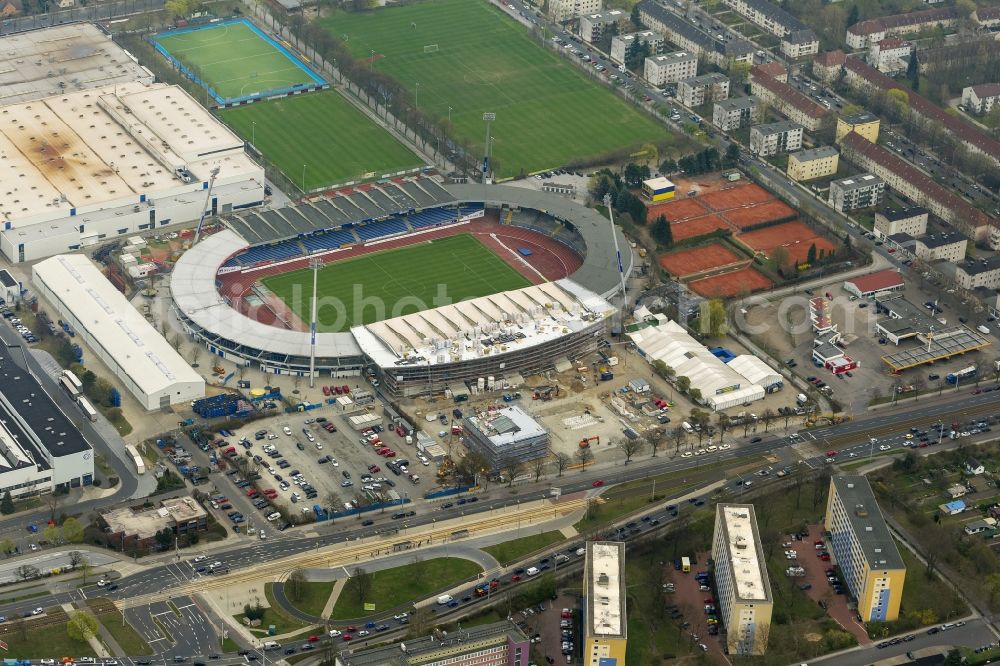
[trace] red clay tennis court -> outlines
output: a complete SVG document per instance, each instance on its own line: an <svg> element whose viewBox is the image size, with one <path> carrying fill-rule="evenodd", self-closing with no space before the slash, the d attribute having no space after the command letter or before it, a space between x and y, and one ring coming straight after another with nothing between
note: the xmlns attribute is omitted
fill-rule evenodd
<svg viewBox="0 0 1000 666"><path fill-rule="evenodd" d="M647 222L651 222L657 218L660 214L664 215L668 221L676 221L704 215L709 212L697 199L677 199L667 202L650 206L647 209Z"/></svg>
<svg viewBox="0 0 1000 666"><path fill-rule="evenodd" d="M702 204L714 210L718 211L741 207L748 204L759 203L772 200L774 197L764 189L755 184L749 183L739 185L703 195L698 198Z"/></svg>
<svg viewBox="0 0 1000 666"><path fill-rule="evenodd" d="M740 261L741 257L721 244L716 243L706 246L668 253L660 257L660 265L672 275L679 277L697 274L711 269L724 267Z"/></svg>
<svg viewBox="0 0 1000 666"><path fill-rule="evenodd" d="M740 229L745 229L769 221L784 219L790 219L796 215L795 210L780 201L768 201L756 205L728 210L722 214L725 219Z"/></svg>
<svg viewBox="0 0 1000 666"><path fill-rule="evenodd" d="M771 287L772 283L767 277L752 268L747 267L739 270L691 282L687 286L696 293L707 298L722 298L735 296L744 293L749 293Z"/></svg>
<svg viewBox="0 0 1000 666"><path fill-rule="evenodd" d="M815 243L818 252L825 254L835 250L835 246L828 240L816 234L817 233L800 221L794 221L744 233L738 236L739 241L756 251L762 251L769 256L773 249L779 246L786 247L792 260L798 263L804 262L807 258L809 247Z"/></svg>
<svg viewBox="0 0 1000 666"><path fill-rule="evenodd" d="M722 218L715 214L710 214L704 216L679 222L672 223L671 226L672 235L675 242L709 234L720 229L732 229Z"/></svg>

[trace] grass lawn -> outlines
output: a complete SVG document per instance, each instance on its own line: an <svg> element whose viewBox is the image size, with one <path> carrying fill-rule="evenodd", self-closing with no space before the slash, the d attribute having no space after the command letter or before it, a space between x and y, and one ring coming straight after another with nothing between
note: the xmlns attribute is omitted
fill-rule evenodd
<svg viewBox="0 0 1000 666"><path fill-rule="evenodd" d="M528 286L528 281L471 235L461 234L414 245L366 255L329 264L319 272L318 327L320 331L343 331L351 327L446 304L441 297L452 303L471 298ZM304 320L309 318L309 299L303 295L311 292L312 271L305 269L267 278L262 282Z"/></svg>
<svg viewBox="0 0 1000 666"><path fill-rule="evenodd" d="M668 130L596 83L531 38L525 28L482 0L434 0L367 12L336 12L320 22L335 36L343 40L360 63L375 53L374 69L391 76L418 98L416 102L421 112L451 121L455 135L478 155L482 152L485 128L483 112L497 113L491 129L496 173L500 178L570 164L575 160L593 158L648 143L669 142Z"/></svg>
<svg viewBox="0 0 1000 666"><path fill-rule="evenodd" d="M151 647L127 622L122 623L122 614L106 599L101 598L87 600L88 605L95 616L128 656L145 656L153 654Z"/></svg>
<svg viewBox="0 0 1000 666"><path fill-rule="evenodd" d="M272 583L266 583L264 587L265 597L268 607L264 609L264 614L258 627L251 627L250 631L263 634L267 632L270 625L275 625L277 634L283 634L305 628L309 625L285 613L283 609L277 604L273 596ZM236 616L237 621L242 623L243 613Z"/></svg>
<svg viewBox="0 0 1000 666"><path fill-rule="evenodd" d="M514 562L526 555L563 540L565 537L558 531L550 531L539 534L524 537L483 548L482 550L496 558L501 565L505 565Z"/></svg>
<svg viewBox="0 0 1000 666"><path fill-rule="evenodd" d="M174 34L166 33L154 37L154 41L185 66L218 96L225 100L243 97L257 93L293 87L297 84L317 83L320 77L314 77L243 22L212 26Z"/></svg>
<svg viewBox="0 0 1000 666"><path fill-rule="evenodd" d="M286 597L296 608L303 612L316 617L322 616L322 611L332 592L335 582L308 582L303 584L303 592L301 600L293 600L289 592L287 584L284 589Z"/></svg>
<svg viewBox="0 0 1000 666"><path fill-rule="evenodd" d="M453 558L434 558L371 573L371 586L363 602L360 597L357 576L352 576L341 593L331 615L331 619L342 620L359 618L371 613L364 610L364 603L374 603L377 611L384 611L409 603L413 600L423 598L437 590L471 578L483 571L477 564L468 560Z"/></svg>
<svg viewBox="0 0 1000 666"><path fill-rule="evenodd" d="M17 619L0 625L0 638L7 643L9 648L4 654L5 658L53 658L58 659L64 655L83 656L97 656L89 643L73 640L66 633L67 615L58 607L47 609L47 616L33 619Z"/></svg>
<svg viewBox="0 0 1000 666"><path fill-rule="evenodd" d="M255 146L297 186L303 187L303 165L306 165L304 182L306 191L365 177L369 174L381 175L420 166L423 162L406 147L350 104L334 90L294 96L227 109L220 112L221 118L246 140L254 142Z"/></svg>

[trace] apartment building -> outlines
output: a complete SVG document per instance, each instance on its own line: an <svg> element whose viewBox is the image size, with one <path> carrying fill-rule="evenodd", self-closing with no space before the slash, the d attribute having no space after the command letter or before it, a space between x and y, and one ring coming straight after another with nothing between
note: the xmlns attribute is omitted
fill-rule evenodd
<svg viewBox="0 0 1000 666"><path fill-rule="evenodd" d="M926 262L943 260L957 264L966 256L968 240L965 236L955 231L945 232L928 233L922 237L914 239L913 248L913 255Z"/></svg>
<svg viewBox="0 0 1000 666"><path fill-rule="evenodd" d="M720 101L715 103L713 109L713 124L724 132L728 132L749 126L757 120L759 106L756 99L752 97L739 97Z"/></svg>
<svg viewBox="0 0 1000 666"><path fill-rule="evenodd" d="M840 74L846 60L846 54L839 50L834 50L818 54L813 61L812 70L814 77L825 84L829 84L835 81Z"/></svg>
<svg viewBox="0 0 1000 666"><path fill-rule="evenodd" d="M812 29L783 9L765 0L724 0L729 7L766 31L780 38L782 53L791 59L818 53L819 41Z"/></svg>
<svg viewBox="0 0 1000 666"><path fill-rule="evenodd" d="M703 30L686 18L675 14L653 0L641 0L638 5L641 20L646 27L660 33L668 40L684 50L693 52L699 57L713 64L727 68L736 63L752 64L755 48L748 40L730 36L722 39Z"/></svg>
<svg viewBox="0 0 1000 666"><path fill-rule="evenodd" d="M969 86L963 89L962 100L963 105L970 113L984 114L989 113L994 105L1000 102L1000 83L988 83L973 86Z"/></svg>
<svg viewBox="0 0 1000 666"><path fill-rule="evenodd" d="M763 655L766 651L773 608L769 579L753 505L718 503L716 507L716 514L712 550L718 596L719 616L726 629L727 652L731 655Z"/></svg>
<svg viewBox="0 0 1000 666"><path fill-rule="evenodd" d="M875 18L859 22L847 28L846 39L848 45L853 49L866 49L873 43L891 36L905 35L938 25L946 28L955 25L962 15L953 7L910 12L903 14Z"/></svg>
<svg viewBox="0 0 1000 666"><path fill-rule="evenodd" d="M432 630L429 635L409 638L403 642L393 642L388 645L366 649L339 650L335 658L335 666L444 666L529 666L531 641L512 620L495 623L469 627L461 627L454 631Z"/></svg>
<svg viewBox="0 0 1000 666"><path fill-rule="evenodd" d="M751 93L759 99L761 103L769 105L792 121L799 123L808 131L815 131L819 129L829 112L828 110L788 84L758 72L751 79Z"/></svg>
<svg viewBox="0 0 1000 666"><path fill-rule="evenodd" d="M1000 28L1000 7L978 7L972 16L978 25L984 28L991 29Z"/></svg>
<svg viewBox="0 0 1000 666"><path fill-rule="evenodd" d="M1000 288L1000 256L995 256L987 259L971 260L956 264L954 280L957 285L968 290L979 288L994 289Z"/></svg>
<svg viewBox="0 0 1000 666"><path fill-rule="evenodd" d="M879 240L884 240L889 237L900 233L904 233L914 237L921 236L927 232L929 214L927 209L919 206L900 208L889 208L875 213L873 232Z"/></svg>
<svg viewBox="0 0 1000 666"><path fill-rule="evenodd" d="M1000 165L1000 143L987 132L976 127L959 117L946 112L934 103L871 66L860 58L851 56L846 58L844 67L845 81L851 86L868 94L896 89L900 90L907 95L910 113L922 118L939 124L950 133L969 150L983 154Z"/></svg>
<svg viewBox="0 0 1000 666"><path fill-rule="evenodd" d="M579 36L585 41L589 43L593 43L600 40L609 26L613 24L624 25L630 20L628 14L620 10L613 9L605 11L587 14L581 14L579 20Z"/></svg>
<svg viewBox="0 0 1000 666"><path fill-rule="evenodd" d="M649 30L621 35L617 35L612 38L609 54L610 59L617 64L624 64L633 57L634 52L639 46L644 44L649 47L649 55L653 56L663 53L665 41L661 34Z"/></svg>
<svg viewBox="0 0 1000 666"><path fill-rule="evenodd" d="M839 155L836 149L830 146L823 146L789 154L787 169L787 175L792 179L800 182L833 175L837 172L839 164Z"/></svg>
<svg viewBox="0 0 1000 666"><path fill-rule="evenodd" d="M888 37L873 43L869 46L868 63L885 74L892 74L901 72L907 69L913 48L911 43L896 37Z"/></svg>
<svg viewBox="0 0 1000 666"><path fill-rule="evenodd" d="M707 74L682 80L678 82L677 97L681 103L689 108L699 106L706 103L724 100L728 98L730 87L730 80L721 73L714 72Z"/></svg>
<svg viewBox="0 0 1000 666"><path fill-rule="evenodd" d="M684 51L669 53L647 57L644 64L644 78L651 84L655 86L663 86L669 83L676 83L682 80L696 77L698 57L692 53Z"/></svg>
<svg viewBox="0 0 1000 666"><path fill-rule="evenodd" d="M880 120L878 116L866 111L863 111L855 113L842 115L837 120L835 135L835 140L838 144L844 136L853 131L873 143L877 143L880 129Z"/></svg>
<svg viewBox="0 0 1000 666"><path fill-rule="evenodd" d="M883 178L891 189L907 198L916 205L923 206L973 240L987 241L995 247L1000 243L1000 238L990 234L991 220L987 215L895 154L871 142L854 132L850 132L841 139L840 146L844 157L858 167Z"/></svg>
<svg viewBox="0 0 1000 666"><path fill-rule="evenodd" d="M785 65L774 60L773 62L754 65L750 70L749 77L751 79L755 76L765 75L770 76L779 81L785 83L788 81L788 71Z"/></svg>
<svg viewBox="0 0 1000 666"><path fill-rule="evenodd" d="M752 126L750 134L750 152L761 157L767 157L780 153L797 151L802 148L803 129L802 125L791 121L782 121L773 123Z"/></svg>
<svg viewBox="0 0 1000 666"><path fill-rule="evenodd" d="M829 204L839 211L844 212L877 206L883 199L886 185L883 179L872 174L861 174L831 181L828 198Z"/></svg>
<svg viewBox="0 0 1000 666"><path fill-rule="evenodd" d="M548 15L551 20L558 22L564 22L585 14L593 14L601 12L603 8L603 0L548 0Z"/></svg>
<svg viewBox="0 0 1000 666"><path fill-rule="evenodd" d="M826 530L830 532L830 545L847 587L857 602L857 611L864 622L890 622L898 619L900 602L905 580L906 568L883 518L866 477L859 475L834 475L831 480L825 523Z"/></svg>
<svg viewBox="0 0 1000 666"><path fill-rule="evenodd" d="M627 642L626 585L624 572L625 544L620 542L592 541L586 543L583 583L583 597L586 602L585 615L583 624L584 636L583 663L588 666L625 666Z"/></svg>

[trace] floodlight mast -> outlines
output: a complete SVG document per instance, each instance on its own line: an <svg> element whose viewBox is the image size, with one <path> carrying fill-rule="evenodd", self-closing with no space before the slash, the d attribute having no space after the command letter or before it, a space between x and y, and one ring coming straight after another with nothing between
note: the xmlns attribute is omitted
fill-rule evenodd
<svg viewBox="0 0 1000 666"><path fill-rule="evenodd" d="M622 258L614 223L612 203L610 194L605 194L603 198L603 202L608 211L611 228L612 237L616 254L621 284L622 304L620 314L620 323L621 331L624 332L625 310L627 303L626 281L625 278Z"/></svg>
<svg viewBox="0 0 1000 666"><path fill-rule="evenodd" d="M198 243L211 198L214 187L214 183L220 171L220 168L217 164L210 173L209 185L207 190L205 204L204 204L200 219L196 229L193 245Z"/></svg>
<svg viewBox="0 0 1000 666"><path fill-rule="evenodd" d="M487 184L491 181L490 174L490 167L489 163L491 150L491 124L496 118L496 114L492 112L487 112L483 114L483 119L486 124L486 133L484 149L484 154L482 170L482 180L483 184Z"/></svg>
<svg viewBox="0 0 1000 666"><path fill-rule="evenodd" d="M310 354L310 360L309 383L310 388L314 388L316 347L317 329L317 292L318 272L324 266L324 262L318 258L312 258L309 262L309 268L313 273L313 285L311 301Z"/></svg>

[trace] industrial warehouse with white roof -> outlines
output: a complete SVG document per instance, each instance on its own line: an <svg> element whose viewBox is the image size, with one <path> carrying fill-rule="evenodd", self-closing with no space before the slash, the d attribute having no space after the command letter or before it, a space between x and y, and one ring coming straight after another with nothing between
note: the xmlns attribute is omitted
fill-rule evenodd
<svg viewBox="0 0 1000 666"><path fill-rule="evenodd" d="M205 209L220 212L259 204L263 199L264 170L245 153L243 141L216 119L179 86L130 82L64 93L0 108L0 251L13 262L29 261L76 249L109 238L197 220ZM219 169L209 201L206 196L213 169Z"/></svg>
<svg viewBox="0 0 1000 666"><path fill-rule="evenodd" d="M51 257L33 266L33 282L42 296L57 309L62 319L74 327L83 340L101 359L144 408L150 410L168 407L173 404L189 402L205 395L205 380L187 364L173 348L107 279L90 259L80 253Z"/></svg>

